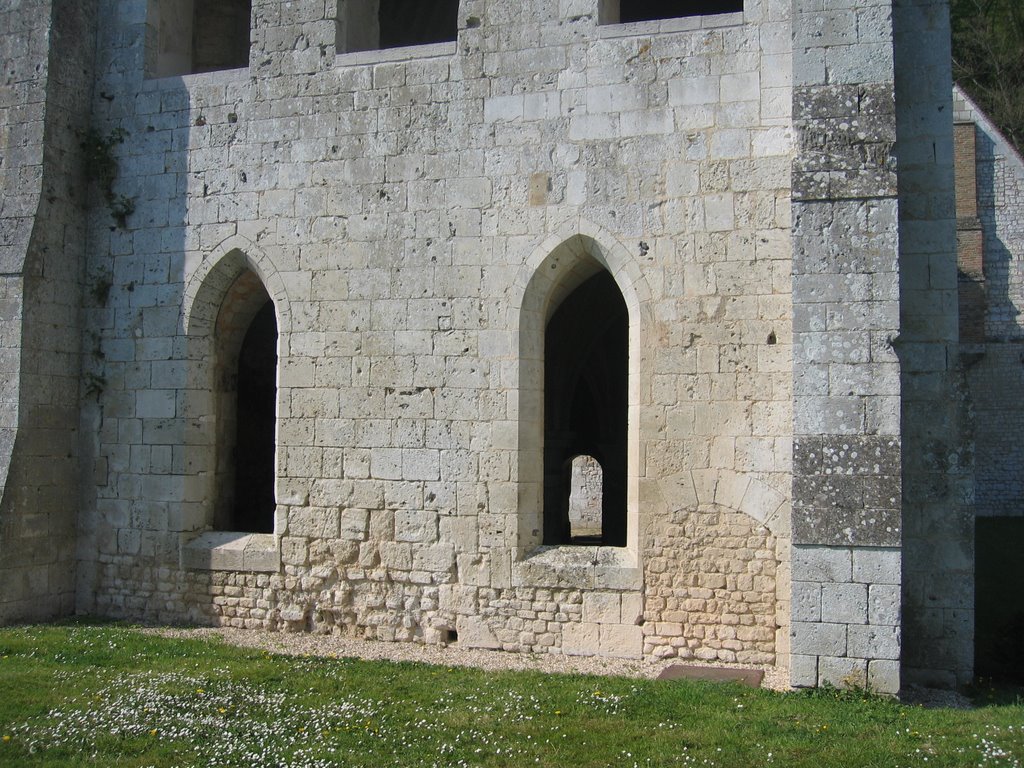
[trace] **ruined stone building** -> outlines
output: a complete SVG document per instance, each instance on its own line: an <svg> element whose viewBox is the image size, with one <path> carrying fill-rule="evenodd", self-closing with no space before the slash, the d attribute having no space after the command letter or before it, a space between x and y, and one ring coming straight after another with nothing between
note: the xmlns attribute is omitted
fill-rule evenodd
<svg viewBox="0 0 1024 768"><path fill-rule="evenodd" d="M951 86L948 13L944 0L24 0L0 4L0 370L0 622L80 614L348 634L368 638L521 651L779 664L795 686L853 682L891 693L909 681L955 686L973 678L977 647L998 648L997 620L1020 610L1020 572L1005 543L1021 541L1024 334L1016 310L1024 294L1024 166L984 116Z"/></svg>

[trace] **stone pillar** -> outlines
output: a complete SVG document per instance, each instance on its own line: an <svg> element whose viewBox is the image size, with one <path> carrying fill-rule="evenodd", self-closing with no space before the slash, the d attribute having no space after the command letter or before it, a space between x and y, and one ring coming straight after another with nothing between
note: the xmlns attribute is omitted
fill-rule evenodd
<svg viewBox="0 0 1024 768"><path fill-rule="evenodd" d="M85 188L80 149L81 135L88 124L95 40L96 4L90 1L55 0L20 4L0 26L21 42L23 53L6 59L4 65L26 79L7 86L9 94L20 94L26 100L2 122L12 138L2 145L16 150L7 155L3 180L5 200L16 189L17 205L5 206L2 297L4 309L0 332L5 347L3 447L10 464L3 469L0 508L0 621L49 618L69 614L74 608L79 475L77 438L80 353L80 275L85 253ZM2 45L3 51L19 50L18 46Z"/></svg>
<svg viewBox="0 0 1024 768"><path fill-rule="evenodd" d="M912 0L895 5L897 144L899 166L901 327L899 353L902 366L903 501L903 676L906 681L953 687L970 681L973 671L974 539L972 436L967 426L966 394L958 347L957 213L954 198L953 113L949 19L946 0Z"/></svg>
<svg viewBox="0 0 1024 768"><path fill-rule="evenodd" d="M874 0L826 11L810 0L793 0L793 115L798 147L793 166L794 439L791 679L793 686L860 685L888 694L899 690L901 541L900 478L901 457L899 364L892 345L900 330L896 167L892 153L896 137L891 0Z"/></svg>

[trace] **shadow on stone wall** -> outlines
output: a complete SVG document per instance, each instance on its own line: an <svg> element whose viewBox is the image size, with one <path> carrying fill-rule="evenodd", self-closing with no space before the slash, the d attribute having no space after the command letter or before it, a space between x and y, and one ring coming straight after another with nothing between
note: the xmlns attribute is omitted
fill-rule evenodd
<svg viewBox="0 0 1024 768"><path fill-rule="evenodd" d="M188 252L200 244L186 242L189 220L210 216L217 203L208 197L209 183L189 171L189 148L212 134L201 109L194 109L192 91L197 89L181 77L145 78L144 58L155 38L143 18L125 34L115 8L106 3L99 14L100 37L92 125L98 135L123 137L112 149L116 165L115 194L132 201L134 210L120 222L101 198L89 210L88 252L82 301L84 322L81 418L82 484L76 611L153 620L182 617L173 595L185 593L184 579L178 572L183 524L198 493L196 479L202 468L192 468L184 449L190 433L207 427L188 413L189 366L181 316Z"/></svg>
<svg viewBox="0 0 1024 768"><path fill-rule="evenodd" d="M985 342L980 351L964 359L974 428L976 544L975 559L975 671L979 676L1019 680L1024 677L1019 658L1020 632L1024 622L1019 596L1024 594L1024 569L1018 556L1024 537L1024 444L1019 437L1024 433L1024 327L1020 322L1021 280L1020 259L1007 247L1005 227L1016 223L1012 210L1021 202L1014 199L1017 189L1005 161L1000 161L996 143L983 129L976 132L978 211L983 233L987 309Z"/></svg>

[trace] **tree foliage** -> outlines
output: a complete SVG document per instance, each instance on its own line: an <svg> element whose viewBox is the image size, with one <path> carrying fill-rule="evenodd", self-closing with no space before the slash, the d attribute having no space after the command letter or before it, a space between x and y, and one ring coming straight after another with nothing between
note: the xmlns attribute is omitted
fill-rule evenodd
<svg viewBox="0 0 1024 768"><path fill-rule="evenodd" d="M1005 135L1020 149L1024 147L1024 2L1020 0L951 0L953 63L953 78L991 118Z"/></svg>

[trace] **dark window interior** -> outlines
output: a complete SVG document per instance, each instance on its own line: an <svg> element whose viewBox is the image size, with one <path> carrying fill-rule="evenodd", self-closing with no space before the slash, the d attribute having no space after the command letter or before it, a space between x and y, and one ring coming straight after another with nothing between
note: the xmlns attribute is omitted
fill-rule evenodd
<svg viewBox="0 0 1024 768"><path fill-rule="evenodd" d="M379 48L389 48L452 41L457 39L458 0L380 0L379 11L380 39Z"/></svg>
<svg viewBox="0 0 1024 768"><path fill-rule="evenodd" d="M628 394L628 312L619 289L611 275L604 270L582 284L566 298L548 322L545 339L544 526L544 544L602 544L608 546L624 546L626 538L626 441ZM573 538L569 518L572 464L577 456L591 456L599 462L603 471L600 530L598 537Z"/></svg>
<svg viewBox="0 0 1024 768"><path fill-rule="evenodd" d="M233 530L266 533L273 532L275 503L274 483L277 349L277 327L273 301L268 301L257 313L247 331L239 353L237 387L237 436L235 446L235 500Z"/></svg>
<svg viewBox="0 0 1024 768"><path fill-rule="evenodd" d="M1024 560L1020 554L1024 538L1024 517L980 517L976 520L975 561L975 676L1008 683L1024 684Z"/></svg>
<svg viewBox="0 0 1024 768"><path fill-rule="evenodd" d="M619 8L619 22L623 23L735 12L743 11L743 0L621 0Z"/></svg>
<svg viewBox="0 0 1024 768"><path fill-rule="evenodd" d="M251 11L251 0L195 0L192 33L192 71L196 73L246 67L249 62Z"/></svg>

